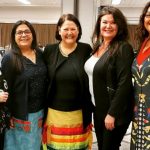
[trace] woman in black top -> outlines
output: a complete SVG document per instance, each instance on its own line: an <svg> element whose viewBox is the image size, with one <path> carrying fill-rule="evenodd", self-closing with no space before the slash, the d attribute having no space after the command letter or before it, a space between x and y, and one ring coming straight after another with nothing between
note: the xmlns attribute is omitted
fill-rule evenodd
<svg viewBox="0 0 150 150"><path fill-rule="evenodd" d="M14 24L11 34L11 51L3 57L2 64L2 72L8 84L8 91L9 95L8 102L8 106L12 116L11 123L11 129L7 130L5 135L4 150L25 150L29 149L34 150L40 150L41 144L41 133L42 129L41 127L43 116L44 103L46 94L47 69L43 59L42 52L37 48L37 44L35 30L29 22L25 20L20 20Z"/></svg>
<svg viewBox="0 0 150 150"><path fill-rule="evenodd" d="M85 73L84 68L84 64L87 58L90 54L92 49L89 44L78 42L80 38L82 33L80 24L78 20L74 15L70 14L66 14L61 16L57 24L56 31L56 39L60 41L55 44L45 46L44 57L46 62L48 66L49 81L48 100L48 112L44 130L43 135L43 141L44 145L49 149L62 150L70 149L71 150L83 150L91 148L91 128L90 130L91 120L92 105L90 102L90 95L88 89L88 79Z"/></svg>

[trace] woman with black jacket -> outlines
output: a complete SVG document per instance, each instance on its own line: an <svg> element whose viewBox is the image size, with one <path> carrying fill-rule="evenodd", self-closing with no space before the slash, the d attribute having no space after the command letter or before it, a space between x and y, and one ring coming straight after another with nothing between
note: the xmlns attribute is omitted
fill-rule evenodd
<svg viewBox="0 0 150 150"><path fill-rule="evenodd" d="M43 55L41 50L37 46L36 33L31 23L25 20L18 20L14 25L12 29L11 36L11 50L3 57L2 62L2 72L8 84L8 91L9 95L8 99L8 103L7 105L10 111L11 115L11 128L5 131L5 135L4 146L4 150L24 150L28 149L33 150L41 150L42 123L44 114L44 105L46 100L47 84L47 68L43 59Z"/></svg>
<svg viewBox="0 0 150 150"><path fill-rule="evenodd" d="M47 102L48 112L45 124L44 125L43 140L43 144L47 149L64 150L68 149L71 150L80 150L91 149L91 119L92 109L91 98L88 87L88 78L84 70L84 64L90 54L92 50L89 44L79 42L82 32L80 24L78 20L74 15L70 14L63 14L60 18L57 24L56 31L56 39L60 42L53 44L45 46L44 56L46 63L48 67L49 83L48 92L48 100Z"/></svg>
<svg viewBox="0 0 150 150"><path fill-rule="evenodd" d="M94 117L94 124L98 145L99 150L118 150L121 142L131 120L132 114L132 103L133 99L132 82L131 66L134 56L133 51L131 45L127 41L128 33L126 20L124 16L120 10L114 7L107 6L102 9L99 14L93 35L93 55L86 61L85 65L85 69L89 77L89 84L93 102L95 106Z"/></svg>

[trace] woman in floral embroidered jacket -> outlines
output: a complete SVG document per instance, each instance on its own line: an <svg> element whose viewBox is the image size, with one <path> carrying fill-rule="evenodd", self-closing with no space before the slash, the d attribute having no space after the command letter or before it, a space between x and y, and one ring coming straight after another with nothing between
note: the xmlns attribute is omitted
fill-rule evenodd
<svg viewBox="0 0 150 150"><path fill-rule="evenodd" d="M134 79L134 93L135 97L134 116L132 125L131 142L131 150L149 150L150 148L150 2L148 2L145 6L143 10L141 17L140 15L140 20L138 28L138 32L139 50L138 54L133 63L132 67L132 71Z"/></svg>

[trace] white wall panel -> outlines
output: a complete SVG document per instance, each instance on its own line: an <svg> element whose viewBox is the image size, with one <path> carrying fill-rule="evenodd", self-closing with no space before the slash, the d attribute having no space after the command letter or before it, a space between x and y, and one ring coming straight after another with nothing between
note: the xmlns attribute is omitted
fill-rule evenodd
<svg viewBox="0 0 150 150"><path fill-rule="evenodd" d="M25 19L34 23L38 23L51 24L57 23L58 19L59 18L61 13L61 9L60 8L40 7L1 7L0 10L0 22L3 23L12 23L16 22L16 21L21 19Z"/></svg>

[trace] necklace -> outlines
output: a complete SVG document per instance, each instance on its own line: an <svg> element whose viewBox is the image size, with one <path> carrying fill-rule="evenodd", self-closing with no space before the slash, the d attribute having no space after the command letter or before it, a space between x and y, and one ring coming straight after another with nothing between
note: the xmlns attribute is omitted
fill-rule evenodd
<svg viewBox="0 0 150 150"><path fill-rule="evenodd" d="M65 57L68 57L68 54L65 54L62 50L60 45L59 44L59 49L61 54Z"/></svg>
<svg viewBox="0 0 150 150"><path fill-rule="evenodd" d="M36 59L36 51L34 50L32 50L25 53L22 53L23 55L24 56L30 60L34 63L35 63Z"/></svg>
<svg viewBox="0 0 150 150"><path fill-rule="evenodd" d="M60 52L64 57L68 57L70 53L71 53L76 49L77 45L76 43L72 48L65 49L64 46L63 48L61 44L59 44L59 48Z"/></svg>

